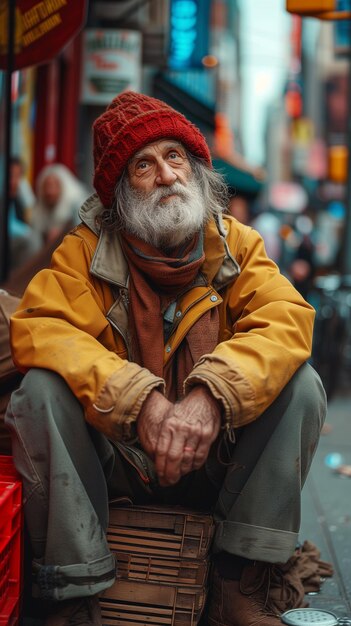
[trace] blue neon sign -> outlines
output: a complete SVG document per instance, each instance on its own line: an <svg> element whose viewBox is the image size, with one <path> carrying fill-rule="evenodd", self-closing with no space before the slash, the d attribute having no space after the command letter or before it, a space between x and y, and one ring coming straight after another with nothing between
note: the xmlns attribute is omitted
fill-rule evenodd
<svg viewBox="0 0 351 626"><path fill-rule="evenodd" d="M346 19L334 22L334 35L335 51L338 55L342 55L343 53L348 54L350 53L351 45L351 20L344 20ZM351 0L338 0L337 5L337 11L351 11Z"/></svg>
<svg viewBox="0 0 351 626"><path fill-rule="evenodd" d="M210 0L171 0L170 7L170 27L169 31L170 35L168 64L171 69L184 69L197 67L201 67L203 57L208 55L209 35Z"/></svg>

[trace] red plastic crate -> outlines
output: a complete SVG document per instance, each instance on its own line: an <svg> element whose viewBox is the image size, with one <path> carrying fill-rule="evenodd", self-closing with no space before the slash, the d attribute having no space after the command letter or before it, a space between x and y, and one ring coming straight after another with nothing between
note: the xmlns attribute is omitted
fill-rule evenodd
<svg viewBox="0 0 351 626"><path fill-rule="evenodd" d="M10 597L6 602L0 613L0 626L16 626L19 624L20 614L20 599L12 598Z"/></svg>
<svg viewBox="0 0 351 626"><path fill-rule="evenodd" d="M14 465L13 461L12 456L4 455L0 455L0 480L11 478L18 480L20 480L20 477Z"/></svg>
<svg viewBox="0 0 351 626"><path fill-rule="evenodd" d="M19 623L20 603L22 588L23 569L22 565L23 557L23 520L22 497L22 485L18 475L13 465L11 457L0 456L0 626L15 626Z"/></svg>

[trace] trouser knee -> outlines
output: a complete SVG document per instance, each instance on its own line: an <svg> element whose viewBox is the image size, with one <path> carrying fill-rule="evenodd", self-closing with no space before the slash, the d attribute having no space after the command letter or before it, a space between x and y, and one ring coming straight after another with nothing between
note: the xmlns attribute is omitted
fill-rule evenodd
<svg viewBox="0 0 351 626"><path fill-rule="evenodd" d="M326 395L320 378L316 371L307 362L298 370L286 388L291 394L291 400L288 415L288 419L290 432L289 439L293 436L294 431L300 440L301 464L301 478L302 484L304 483L319 441L321 429L325 420L327 409Z"/></svg>
<svg viewBox="0 0 351 626"><path fill-rule="evenodd" d="M317 372L306 362L294 375L286 388L291 397L290 401L294 410L295 409L301 417L306 417L305 422L305 427L315 425L319 432L325 420L327 409L327 403L326 394L320 378Z"/></svg>
<svg viewBox="0 0 351 626"><path fill-rule="evenodd" d="M326 394L320 378L318 374L310 364L306 363L300 367L291 380L291 385L293 389L293 393L297 396L300 402L307 406L312 410L317 410L321 412L326 412Z"/></svg>
<svg viewBox="0 0 351 626"><path fill-rule="evenodd" d="M47 430L49 424L54 424L56 429L60 431L71 417L71 424L76 420L72 419L74 414L83 414L81 406L65 382L60 376L48 370L33 367L24 377L19 388L12 394L5 418L6 423L10 430L21 430L21 437L26 438L26 432L31 437L41 438Z"/></svg>

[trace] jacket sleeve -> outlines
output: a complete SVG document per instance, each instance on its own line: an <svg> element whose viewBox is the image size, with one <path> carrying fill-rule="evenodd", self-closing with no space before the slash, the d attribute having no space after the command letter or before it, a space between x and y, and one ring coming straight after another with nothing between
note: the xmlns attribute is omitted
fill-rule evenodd
<svg viewBox="0 0 351 626"><path fill-rule="evenodd" d="M146 397L153 388L162 386L163 381L135 363L131 363L116 353L116 345L111 337L104 299L104 291L99 281L93 279L89 273L92 251L87 243L80 237L69 234L53 255L51 268L40 271L29 284L18 309L11 319L11 342L14 361L19 369L24 372L33 367L52 370L62 377L84 407L87 420L109 437L118 439L129 437L131 423L135 420Z"/></svg>
<svg viewBox="0 0 351 626"><path fill-rule="evenodd" d="M224 311L223 315L226 321L226 337L211 354L204 355L195 365L185 384L186 389L201 382L207 384L215 397L221 401L224 407L227 424L238 427L255 420L275 399L299 367L311 356L314 310L301 296L286 277L282 275L274 262L267 256L262 238L255 230L245 227L237 243L229 236L228 245L239 263L241 271L235 282L222 294Z"/></svg>

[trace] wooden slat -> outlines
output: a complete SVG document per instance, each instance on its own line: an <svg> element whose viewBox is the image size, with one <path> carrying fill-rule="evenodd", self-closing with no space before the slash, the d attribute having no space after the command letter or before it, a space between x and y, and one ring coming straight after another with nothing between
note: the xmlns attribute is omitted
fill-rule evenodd
<svg viewBox="0 0 351 626"><path fill-rule="evenodd" d="M200 537L204 537L205 541L213 535L214 523L212 516L207 514L196 514L188 512L179 508L174 511L170 511L163 507L124 506L115 508L110 507L109 522L110 526L124 526L130 528L134 527L141 528L148 528L155 531L167 529L177 535L183 535L185 527L187 536Z"/></svg>
<svg viewBox="0 0 351 626"><path fill-rule="evenodd" d="M130 605L141 604L143 607L148 606L170 608L175 608L194 612L198 612L202 609L206 595L204 589L200 588L183 588L170 585L163 585L156 583L151 584L143 582L131 581L119 579L108 589L101 594L101 598L127 603Z"/></svg>
<svg viewBox="0 0 351 626"><path fill-rule="evenodd" d="M162 559L151 557L140 557L133 554L126 554L120 552L116 553L117 563L117 577L154 582L177 584L179 586L185 586L190 585L203 586L206 582L209 565L208 561L193 561Z"/></svg>
<svg viewBox="0 0 351 626"><path fill-rule="evenodd" d="M146 530L142 531L136 531L133 529L114 527L109 526L107 530L107 539L110 545L112 551L132 552L141 554L162 555L167 552L169 557L173 556L176 558L180 556L195 559L202 559L206 557L208 552L208 547L198 538L183 537L182 539Z"/></svg>
<svg viewBox="0 0 351 626"><path fill-rule="evenodd" d="M151 531L140 530L140 531L134 529L118 527L119 528L108 527L108 534L112 539L115 537L126 537L132 541L135 542L139 541L143 542L147 542L151 545L157 545L161 541L168 547L178 546L182 543L179 537L175 537L158 533Z"/></svg>
<svg viewBox="0 0 351 626"><path fill-rule="evenodd" d="M116 602L100 601L103 626L143 626L146 624L149 626L196 626L200 619L201 613L196 614L179 610L165 610L159 607L152 607L131 605L127 606Z"/></svg>
<svg viewBox="0 0 351 626"><path fill-rule="evenodd" d="M136 626L147 623L151 626L162 626L171 625L173 622L173 610L167 610L167 611L159 609L154 610L147 607L143 608L139 607L134 608L132 605L128 607L122 606L117 603L101 602L100 600L103 622L103 626L111 624L117 626L121 625Z"/></svg>

